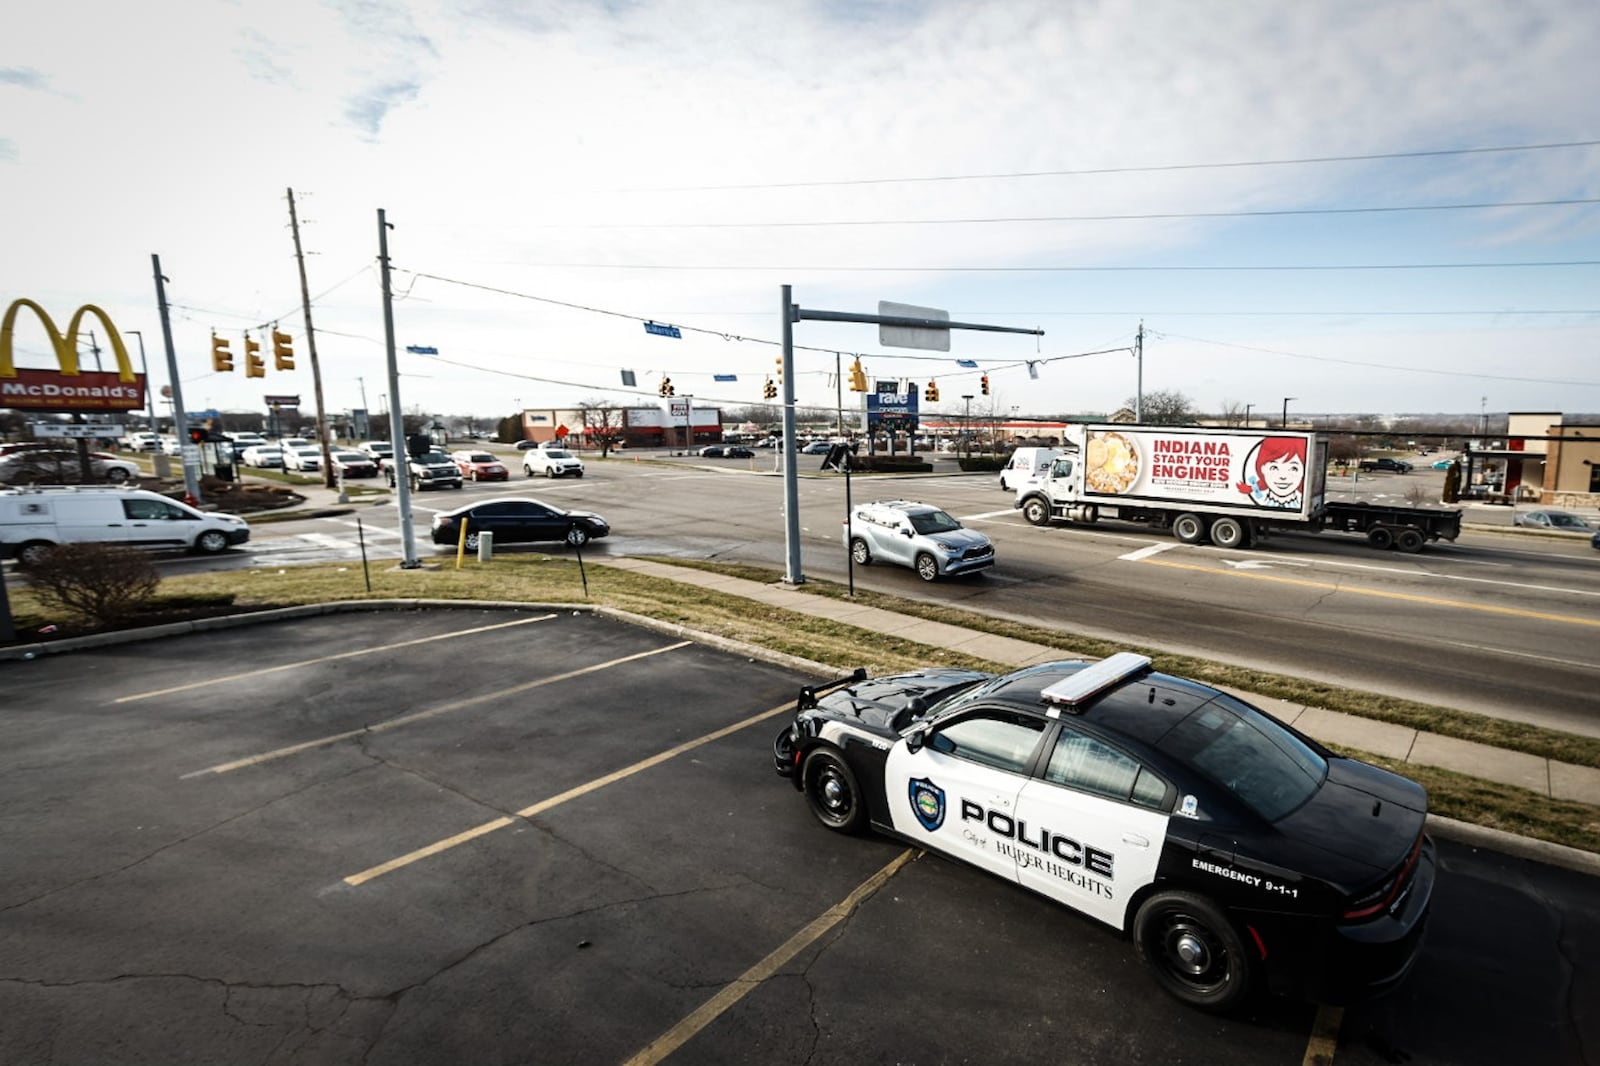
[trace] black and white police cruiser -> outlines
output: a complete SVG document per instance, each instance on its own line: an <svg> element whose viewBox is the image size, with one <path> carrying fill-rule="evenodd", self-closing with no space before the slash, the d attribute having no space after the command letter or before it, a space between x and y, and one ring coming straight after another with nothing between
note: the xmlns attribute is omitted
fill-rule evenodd
<svg viewBox="0 0 1600 1066"><path fill-rule="evenodd" d="M1165 990L1191 1005L1221 1011L1240 1006L1257 988L1325 1003L1346 1003L1389 989L1407 974L1419 947L1435 877L1434 845L1424 832L1427 792L1411 780L1360 761L1343 758L1242 700L1194 681L1151 671L1150 659L1124 651L1094 664L1056 661L1001 675L940 668L869 680L864 672L801 692L794 720L774 741L775 768L804 793L816 818L829 829L850 833L871 827L995 873L1126 932Z"/></svg>

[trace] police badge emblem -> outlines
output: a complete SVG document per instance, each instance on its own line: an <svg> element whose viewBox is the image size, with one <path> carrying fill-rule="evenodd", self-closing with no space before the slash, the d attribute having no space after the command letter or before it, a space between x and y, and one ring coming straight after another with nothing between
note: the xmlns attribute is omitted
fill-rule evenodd
<svg viewBox="0 0 1600 1066"><path fill-rule="evenodd" d="M945 792L928 779L914 779L909 782L909 796L913 812L923 828L931 832L937 830L943 823L946 809Z"/></svg>

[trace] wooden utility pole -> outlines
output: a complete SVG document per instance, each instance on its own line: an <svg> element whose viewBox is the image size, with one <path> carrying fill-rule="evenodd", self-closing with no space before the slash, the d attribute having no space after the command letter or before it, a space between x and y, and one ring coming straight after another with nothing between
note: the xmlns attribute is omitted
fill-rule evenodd
<svg viewBox="0 0 1600 1066"><path fill-rule="evenodd" d="M298 225L295 198L292 188L287 188L287 195L293 240L298 267L303 309L307 350L313 375L314 393L317 411L317 433L322 456L322 464L325 486L330 489L336 487L328 434L328 424L325 410L319 362L317 354L306 271Z"/></svg>

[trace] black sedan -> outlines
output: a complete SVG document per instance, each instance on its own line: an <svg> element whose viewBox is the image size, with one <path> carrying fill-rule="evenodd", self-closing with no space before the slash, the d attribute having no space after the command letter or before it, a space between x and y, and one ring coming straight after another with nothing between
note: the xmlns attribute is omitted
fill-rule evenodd
<svg viewBox="0 0 1600 1066"><path fill-rule="evenodd" d="M492 532L496 546L505 544L562 541L577 548L609 534L610 526L600 515L589 512L564 510L530 498L501 498L466 505L433 516L432 539L437 544L458 545L465 526L466 548L476 551L480 532Z"/></svg>
<svg viewBox="0 0 1600 1066"><path fill-rule="evenodd" d="M1428 797L1421 786L1397 774L1339 755L1239 699L1201 683L1153 672L1144 656L1121 652L1099 663L1051 662L1000 675L939 668L868 681L864 671L830 685L802 690L793 723L775 738L774 761L825 827L846 833L871 827L992 872L1125 932L1165 990L1192 1006L1221 1011L1238 1007L1258 988L1327 1003L1350 1002L1398 985L1416 958L1436 876L1433 844L1424 831Z"/></svg>

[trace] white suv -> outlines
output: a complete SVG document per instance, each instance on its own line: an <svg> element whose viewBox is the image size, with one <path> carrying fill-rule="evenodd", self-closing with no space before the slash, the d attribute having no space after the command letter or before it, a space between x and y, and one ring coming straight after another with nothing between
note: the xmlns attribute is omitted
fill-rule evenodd
<svg viewBox="0 0 1600 1066"><path fill-rule="evenodd" d="M552 478L570 475L579 478L583 477L584 467L581 460L569 452L556 448L542 447L525 451L522 465L526 476L532 477L536 472Z"/></svg>
<svg viewBox="0 0 1600 1066"><path fill-rule="evenodd" d="M844 525L843 540L856 565L867 565L875 559L911 566L924 581L974 572L992 566L996 560L993 545L986 535L966 528L946 512L929 504L903 500L890 500L855 505Z"/></svg>

